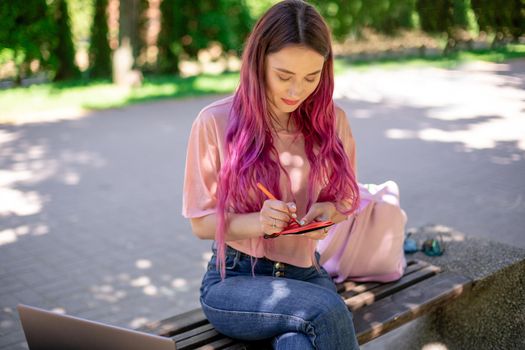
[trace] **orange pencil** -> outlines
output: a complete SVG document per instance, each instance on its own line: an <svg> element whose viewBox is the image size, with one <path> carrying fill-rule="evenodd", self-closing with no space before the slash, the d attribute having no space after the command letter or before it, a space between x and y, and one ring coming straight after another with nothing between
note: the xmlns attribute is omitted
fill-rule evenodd
<svg viewBox="0 0 525 350"><path fill-rule="evenodd" d="M257 185L258 188L270 199L276 200L277 199L265 186L258 182Z"/></svg>

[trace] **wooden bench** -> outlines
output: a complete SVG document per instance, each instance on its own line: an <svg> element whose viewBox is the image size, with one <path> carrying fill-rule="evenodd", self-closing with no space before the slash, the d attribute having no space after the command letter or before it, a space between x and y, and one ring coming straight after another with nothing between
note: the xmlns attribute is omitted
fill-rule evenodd
<svg viewBox="0 0 525 350"><path fill-rule="evenodd" d="M420 260L409 260L404 276L400 280L389 283L357 283L349 281L338 284L338 292L344 299L349 308L353 311L354 323L359 343L363 344L422 315L427 313L455 298L471 288L472 280L466 277L450 272L442 272L440 268ZM217 332L207 320L200 308L179 315L141 327L141 331L157 334L170 337L176 342L177 349L271 349L269 342L244 342L229 338Z"/></svg>

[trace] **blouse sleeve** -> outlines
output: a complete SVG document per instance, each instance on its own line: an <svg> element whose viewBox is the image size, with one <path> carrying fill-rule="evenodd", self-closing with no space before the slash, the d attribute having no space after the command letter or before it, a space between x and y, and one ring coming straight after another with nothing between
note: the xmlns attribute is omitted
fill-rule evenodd
<svg viewBox="0 0 525 350"><path fill-rule="evenodd" d="M346 114L341 108L337 108L337 131L349 160L353 170L355 174L355 178L358 178L357 174L356 153L356 145Z"/></svg>
<svg viewBox="0 0 525 350"><path fill-rule="evenodd" d="M212 113L207 110L203 110L193 123L188 143L183 191L183 196L182 215L187 218L193 218L205 216L216 212L216 205L217 183L220 166L219 146L216 125Z"/></svg>

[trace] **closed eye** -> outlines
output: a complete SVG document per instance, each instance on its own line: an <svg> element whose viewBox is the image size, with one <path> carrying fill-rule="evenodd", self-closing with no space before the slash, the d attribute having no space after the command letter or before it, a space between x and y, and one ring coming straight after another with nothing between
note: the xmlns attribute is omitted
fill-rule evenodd
<svg viewBox="0 0 525 350"><path fill-rule="evenodd" d="M291 77L288 77L286 78L279 75L278 76L279 80L283 81L287 81L291 80ZM315 82L316 78L312 79L305 78L305 81L309 82L307 83L311 83Z"/></svg>

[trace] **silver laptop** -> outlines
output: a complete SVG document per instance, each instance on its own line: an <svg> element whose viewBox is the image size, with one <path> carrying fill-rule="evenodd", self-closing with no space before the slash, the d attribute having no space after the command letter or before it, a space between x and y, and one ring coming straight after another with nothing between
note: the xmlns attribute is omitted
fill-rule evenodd
<svg viewBox="0 0 525 350"><path fill-rule="evenodd" d="M169 338L118 327L57 313L34 307L20 304L17 307L27 342L31 350L95 350L176 350L175 341Z"/></svg>

